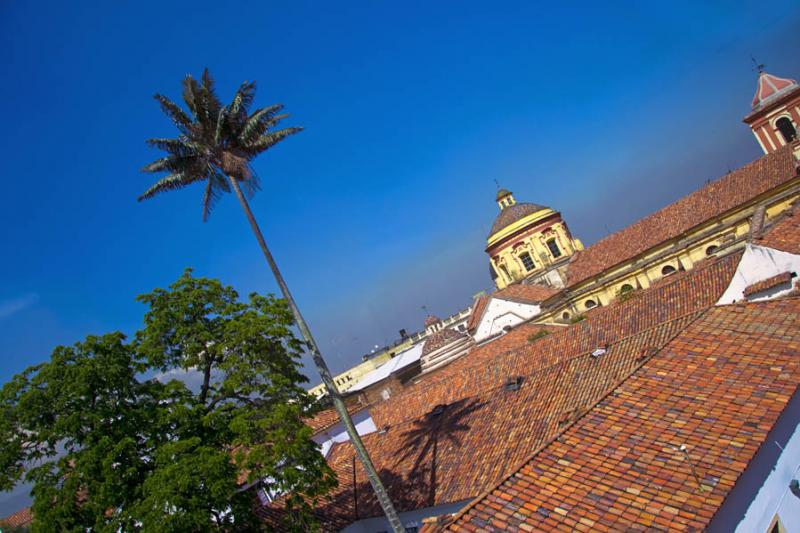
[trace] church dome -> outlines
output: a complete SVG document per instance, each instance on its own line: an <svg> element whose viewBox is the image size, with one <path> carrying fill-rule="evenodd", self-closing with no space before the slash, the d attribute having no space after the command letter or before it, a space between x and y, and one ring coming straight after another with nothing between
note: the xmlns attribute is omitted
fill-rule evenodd
<svg viewBox="0 0 800 533"><path fill-rule="evenodd" d="M530 203L516 203L502 209L500 213L495 220L491 228L489 235L490 236L495 234L504 228L518 221L527 216L542 210L549 209L541 205Z"/></svg>
<svg viewBox="0 0 800 533"><path fill-rule="evenodd" d="M759 76L757 90L752 102L752 106L754 110L758 109L764 106L799 87L795 80L782 78L764 72L760 72Z"/></svg>
<svg viewBox="0 0 800 533"><path fill-rule="evenodd" d="M430 335L426 340L423 346L422 353L422 357L423 357L451 343L465 338L464 334L453 329L449 328L444 328Z"/></svg>

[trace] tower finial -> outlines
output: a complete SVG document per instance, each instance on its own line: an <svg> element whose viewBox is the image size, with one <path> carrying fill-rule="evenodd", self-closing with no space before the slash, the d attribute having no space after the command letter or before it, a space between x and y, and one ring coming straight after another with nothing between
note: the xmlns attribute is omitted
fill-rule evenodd
<svg viewBox="0 0 800 533"><path fill-rule="evenodd" d="M754 69L759 75L764 72L765 66L765 65L760 63L752 56L751 55L751 59L754 65Z"/></svg>
<svg viewBox="0 0 800 533"><path fill-rule="evenodd" d="M496 185L498 190L501 188L501 187L498 180L496 178L492 181L494 181Z"/></svg>

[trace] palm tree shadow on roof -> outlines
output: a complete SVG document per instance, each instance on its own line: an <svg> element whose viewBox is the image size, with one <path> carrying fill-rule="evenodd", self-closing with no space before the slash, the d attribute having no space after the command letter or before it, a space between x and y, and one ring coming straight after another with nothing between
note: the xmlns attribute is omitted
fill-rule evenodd
<svg viewBox="0 0 800 533"><path fill-rule="evenodd" d="M412 427L401 434L403 452L399 455L396 463L397 467L415 455L413 465L407 475L407 481L415 480L419 487L427 487L427 506L436 505L437 476L437 462L440 443L460 447L462 443L461 435L471 428L466 422L472 413L483 407L486 403L473 399L463 399L446 405L437 405L423 417L414 421Z"/></svg>

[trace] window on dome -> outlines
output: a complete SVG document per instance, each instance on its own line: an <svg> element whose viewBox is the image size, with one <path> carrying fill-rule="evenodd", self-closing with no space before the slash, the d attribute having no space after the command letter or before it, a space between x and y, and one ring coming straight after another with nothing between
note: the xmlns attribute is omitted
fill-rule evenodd
<svg viewBox="0 0 800 533"><path fill-rule="evenodd" d="M561 257L562 253L555 239L549 239L546 243L553 257L556 258Z"/></svg>
<svg viewBox="0 0 800 533"><path fill-rule="evenodd" d="M527 271L531 271L535 269L535 264L533 260L528 252L523 252L519 257L524 266Z"/></svg>
<svg viewBox="0 0 800 533"><path fill-rule="evenodd" d="M590 299L586 301L584 305L585 305L586 309L591 309L597 306L597 303L593 300Z"/></svg>
<svg viewBox="0 0 800 533"><path fill-rule="evenodd" d="M672 274L676 272L676 270L673 266L669 265L667 265L662 268L661 272L662 276L666 276Z"/></svg>
<svg viewBox="0 0 800 533"><path fill-rule="evenodd" d="M787 143L791 142L797 139L797 133L795 128L791 120L787 117L782 117L776 121L776 126Z"/></svg>
<svg viewBox="0 0 800 533"><path fill-rule="evenodd" d="M623 294L633 291L633 286L629 284L623 284L620 289L618 293Z"/></svg>
<svg viewBox="0 0 800 533"><path fill-rule="evenodd" d="M709 256L713 254L718 250L718 246L716 245L712 245L708 247L707 247L705 251L706 255Z"/></svg>

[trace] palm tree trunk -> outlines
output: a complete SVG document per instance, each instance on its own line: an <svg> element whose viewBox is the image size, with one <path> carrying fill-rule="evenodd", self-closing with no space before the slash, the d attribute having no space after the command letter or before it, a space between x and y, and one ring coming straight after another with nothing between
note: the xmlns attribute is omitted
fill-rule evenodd
<svg viewBox="0 0 800 533"><path fill-rule="evenodd" d="M384 486L352 421L342 397L333 381L329 370L312 335L308 326L301 314L277 265L265 242L263 235L235 178L227 176L244 211L264 255L285 299L293 314L301 335L307 344L314 362L336 410L346 430L382 508L392 528L395 533L405 533L404 528Z"/></svg>

